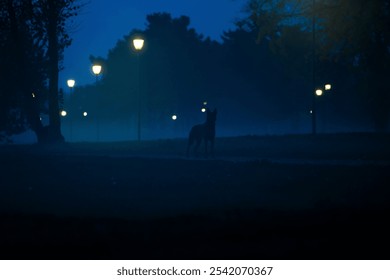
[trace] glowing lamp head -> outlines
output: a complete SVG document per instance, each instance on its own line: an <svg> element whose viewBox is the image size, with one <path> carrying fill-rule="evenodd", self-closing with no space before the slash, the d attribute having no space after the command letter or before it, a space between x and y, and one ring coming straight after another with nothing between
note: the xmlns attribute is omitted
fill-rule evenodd
<svg viewBox="0 0 390 280"><path fill-rule="evenodd" d="M85 117L89 114L87 112L83 112L83 116Z"/></svg>
<svg viewBox="0 0 390 280"><path fill-rule="evenodd" d="M101 65L93 65L92 68L92 70L95 75L99 75L101 73L102 67Z"/></svg>
<svg viewBox="0 0 390 280"><path fill-rule="evenodd" d="M201 112L205 113L203 112L206 112L206 108L202 108L201 111Z"/></svg>
<svg viewBox="0 0 390 280"><path fill-rule="evenodd" d="M172 120L177 120L177 115L172 115Z"/></svg>
<svg viewBox="0 0 390 280"><path fill-rule="evenodd" d="M61 116L64 117L68 114L67 113L65 110L62 110L60 113Z"/></svg>
<svg viewBox="0 0 390 280"><path fill-rule="evenodd" d="M331 84L326 84L325 86L325 90L331 90L332 87Z"/></svg>
<svg viewBox="0 0 390 280"><path fill-rule="evenodd" d="M321 89L317 89L315 92L316 95L318 96L322 96L323 92Z"/></svg>
<svg viewBox="0 0 390 280"><path fill-rule="evenodd" d="M75 85L75 80L71 79L69 79L68 81L67 79L67 84L69 88L73 88Z"/></svg>
<svg viewBox="0 0 390 280"><path fill-rule="evenodd" d="M136 38L134 39L133 40L133 45L135 49L135 50L139 51L142 50L142 49L144 45L144 39L140 38Z"/></svg>

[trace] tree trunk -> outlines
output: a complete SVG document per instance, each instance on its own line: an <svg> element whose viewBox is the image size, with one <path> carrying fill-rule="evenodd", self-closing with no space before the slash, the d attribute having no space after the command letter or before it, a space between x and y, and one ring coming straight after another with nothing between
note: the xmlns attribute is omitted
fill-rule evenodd
<svg viewBox="0 0 390 280"><path fill-rule="evenodd" d="M48 46L49 68L49 125L48 132L49 142L63 142L64 138L61 134L61 123L59 111L58 85L59 75L59 49L57 29L58 19L57 9L56 4L54 0L49 0L48 2L50 11L48 25Z"/></svg>

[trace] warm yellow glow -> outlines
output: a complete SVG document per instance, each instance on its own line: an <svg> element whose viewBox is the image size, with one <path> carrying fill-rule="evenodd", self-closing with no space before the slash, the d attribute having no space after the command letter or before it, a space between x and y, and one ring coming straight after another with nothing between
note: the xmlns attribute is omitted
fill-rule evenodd
<svg viewBox="0 0 390 280"><path fill-rule="evenodd" d="M99 75L101 73L102 67L101 65L93 65L92 68L92 70L95 75Z"/></svg>
<svg viewBox="0 0 390 280"><path fill-rule="evenodd" d="M73 88L75 85L75 80L71 79L67 80L67 83L68 87Z"/></svg>
<svg viewBox="0 0 390 280"><path fill-rule="evenodd" d="M177 115L172 115L172 120L176 120L177 119Z"/></svg>
<svg viewBox="0 0 390 280"><path fill-rule="evenodd" d="M323 93L324 92L320 89L317 89L315 92L315 93L317 96L321 96Z"/></svg>
<svg viewBox="0 0 390 280"><path fill-rule="evenodd" d="M64 110L63 110L60 112L61 116L65 117L67 114L68 113Z"/></svg>
<svg viewBox="0 0 390 280"><path fill-rule="evenodd" d="M85 117L89 114L87 112L83 112L83 116Z"/></svg>
<svg viewBox="0 0 390 280"><path fill-rule="evenodd" d="M135 49L139 51L140 49L141 51L144 45L144 39L138 38L137 38L133 40L133 45Z"/></svg>
<svg viewBox="0 0 390 280"><path fill-rule="evenodd" d="M325 86L325 90L331 90L332 87L331 84L326 84Z"/></svg>
<svg viewBox="0 0 390 280"><path fill-rule="evenodd" d="M201 110L203 113L206 112L206 108L202 108Z"/></svg>

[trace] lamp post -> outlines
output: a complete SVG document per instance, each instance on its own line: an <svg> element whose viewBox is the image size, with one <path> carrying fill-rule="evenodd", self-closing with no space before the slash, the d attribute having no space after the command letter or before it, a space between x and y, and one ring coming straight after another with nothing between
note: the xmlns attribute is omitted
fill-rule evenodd
<svg viewBox="0 0 390 280"><path fill-rule="evenodd" d="M75 80L73 79L68 79L67 82L67 86L69 87L70 91L69 99L70 103L70 109L71 113L70 120L70 136L71 142L73 139L73 118L74 112L72 112L72 110L74 111L72 101L72 97L73 91L75 84Z"/></svg>
<svg viewBox="0 0 390 280"><path fill-rule="evenodd" d="M100 75L102 68L102 66L100 65L96 65L98 64L92 66L92 70L94 74L96 77L96 84L98 81L98 76Z"/></svg>
<svg viewBox="0 0 390 280"><path fill-rule="evenodd" d="M97 64L96 64L92 66L92 71L93 73L96 77L96 89L97 91L98 82L98 78L101 73L102 69L102 66ZM97 140L99 143L100 137L100 118L98 113L96 113L97 127ZM98 100L97 104L97 108L96 112L100 109L98 105L99 103L99 96L97 96L97 100Z"/></svg>
<svg viewBox="0 0 390 280"><path fill-rule="evenodd" d="M324 91L329 91L332 89L332 85L328 83L329 84L325 84L323 88L316 88L313 94L312 93L313 99L313 107L311 111L309 112L312 114L313 124L313 135L315 135L317 131L316 122L316 100L317 98L322 96L324 93Z"/></svg>
<svg viewBox="0 0 390 280"><path fill-rule="evenodd" d="M139 55L144 45L144 39L138 37L133 39L133 46L137 54L137 97L138 101L137 130L137 138L140 143L141 137L141 104L140 85L140 60Z"/></svg>

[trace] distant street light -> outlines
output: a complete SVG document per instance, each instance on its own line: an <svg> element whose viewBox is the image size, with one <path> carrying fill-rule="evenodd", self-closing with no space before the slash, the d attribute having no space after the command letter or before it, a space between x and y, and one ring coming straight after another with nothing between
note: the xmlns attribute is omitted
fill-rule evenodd
<svg viewBox="0 0 390 280"><path fill-rule="evenodd" d="M85 117L89 114L87 112L83 112L83 116Z"/></svg>
<svg viewBox="0 0 390 280"><path fill-rule="evenodd" d="M204 112L202 113L206 112L206 108L202 107L204 108L201 108L201 112Z"/></svg>
<svg viewBox="0 0 390 280"><path fill-rule="evenodd" d="M177 120L177 115L172 115L172 120Z"/></svg>
<svg viewBox="0 0 390 280"><path fill-rule="evenodd" d="M140 55L139 55L144 45L144 39L138 37L133 39L133 46L137 54L137 69L138 67L137 74L137 87L138 107L137 126L137 136L139 142L141 139L141 103L140 84Z"/></svg>
<svg viewBox="0 0 390 280"><path fill-rule="evenodd" d="M317 113L317 102L316 97L319 97L323 95L325 89L325 91L327 91L331 90L332 87L331 84L325 84L323 89L321 88L317 88L314 93L313 96L313 107L310 111L311 116L312 114L313 131L312 131L314 136L315 135L317 131L316 119Z"/></svg>
<svg viewBox="0 0 390 280"><path fill-rule="evenodd" d="M96 77L96 89L98 92L98 78L101 73L102 69L102 66L98 64L96 64L92 66L92 71ZM97 140L99 143L100 137L100 118L99 114L96 114L97 124ZM99 104L99 96L97 96L97 107L98 107L96 111L99 111L100 107L99 109L100 106L98 106Z"/></svg>
<svg viewBox="0 0 390 280"><path fill-rule="evenodd" d="M65 110L62 110L60 113L61 116L64 117L68 114L67 113Z"/></svg>

